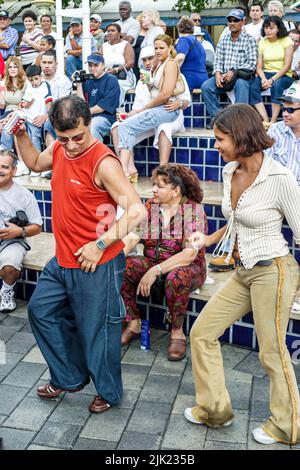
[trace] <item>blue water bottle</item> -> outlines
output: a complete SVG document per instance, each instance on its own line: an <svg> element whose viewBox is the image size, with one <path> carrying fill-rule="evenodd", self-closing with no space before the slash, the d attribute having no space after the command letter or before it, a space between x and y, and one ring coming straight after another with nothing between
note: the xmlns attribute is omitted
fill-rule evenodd
<svg viewBox="0 0 300 470"><path fill-rule="evenodd" d="M150 331L149 320L142 320L141 325L141 340L140 347L142 350L149 351L150 347Z"/></svg>

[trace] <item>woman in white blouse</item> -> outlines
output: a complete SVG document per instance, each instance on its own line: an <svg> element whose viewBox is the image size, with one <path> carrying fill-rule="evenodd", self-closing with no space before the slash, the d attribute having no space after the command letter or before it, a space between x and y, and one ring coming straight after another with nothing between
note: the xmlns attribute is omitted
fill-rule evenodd
<svg viewBox="0 0 300 470"><path fill-rule="evenodd" d="M288 244L281 231L284 216L293 231L296 243L300 245L300 188L291 172L266 154L264 150L272 146L273 140L266 134L259 116L250 106L240 104L226 108L214 120L215 145L226 164L223 171L224 191L222 210L228 222L226 226L208 237L199 233L190 238L191 246L199 248L217 243L216 251L223 252L226 242L230 240L228 259L232 255L236 261L236 268L234 273L223 287L210 299L192 327L191 336L192 361L196 392L196 407L185 409L185 417L193 423L217 427L230 426L233 418L231 403L225 383L221 351L218 339L228 327L252 310L259 346L259 358L270 379L270 404L271 416L260 426L252 431L255 440L263 444L272 444L276 442L295 444L300 441L299 393L290 356L285 343L285 337L292 304L299 283L299 266L289 251Z"/></svg>

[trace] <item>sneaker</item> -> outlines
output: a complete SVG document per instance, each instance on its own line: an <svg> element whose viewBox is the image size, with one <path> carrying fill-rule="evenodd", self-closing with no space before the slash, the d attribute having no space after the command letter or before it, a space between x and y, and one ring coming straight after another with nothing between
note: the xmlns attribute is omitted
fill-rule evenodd
<svg viewBox="0 0 300 470"><path fill-rule="evenodd" d="M277 440L268 435L263 429L262 427L256 427L252 432L253 438L258 442L265 445L269 445L273 444L277 442Z"/></svg>
<svg viewBox="0 0 300 470"><path fill-rule="evenodd" d="M8 313L14 311L16 308L16 304L15 300L14 291L13 289L10 290L2 291L1 294L0 311L3 313Z"/></svg>
<svg viewBox="0 0 300 470"><path fill-rule="evenodd" d="M31 171L30 173L30 177L37 177L41 176L41 173L39 172L35 172Z"/></svg>
<svg viewBox="0 0 300 470"><path fill-rule="evenodd" d="M15 176L29 175L30 171L24 163L23 161L19 161L17 166L17 170Z"/></svg>
<svg viewBox="0 0 300 470"><path fill-rule="evenodd" d="M201 425L205 425L206 423L195 418L193 414L192 413L193 408L186 408L184 412L184 417L189 421L195 424ZM232 419L224 423L221 427L227 427L231 425L232 423Z"/></svg>
<svg viewBox="0 0 300 470"><path fill-rule="evenodd" d="M226 257L227 257L227 253L223 254L225 255L212 259L209 263L208 266L211 270L220 272L232 270L235 268L235 262L233 258L231 257L228 265L225 261Z"/></svg>
<svg viewBox="0 0 300 470"><path fill-rule="evenodd" d="M41 177L44 177L42 178L46 177L49 172L50 171L45 171L41 172Z"/></svg>

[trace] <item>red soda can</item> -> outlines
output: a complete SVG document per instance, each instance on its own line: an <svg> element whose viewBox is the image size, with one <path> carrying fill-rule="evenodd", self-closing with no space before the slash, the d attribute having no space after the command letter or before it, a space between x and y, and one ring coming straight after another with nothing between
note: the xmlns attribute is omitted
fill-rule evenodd
<svg viewBox="0 0 300 470"><path fill-rule="evenodd" d="M17 131L25 121L24 112L21 110L17 110L12 113L10 117L4 126L3 129L7 133L11 135L15 134Z"/></svg>

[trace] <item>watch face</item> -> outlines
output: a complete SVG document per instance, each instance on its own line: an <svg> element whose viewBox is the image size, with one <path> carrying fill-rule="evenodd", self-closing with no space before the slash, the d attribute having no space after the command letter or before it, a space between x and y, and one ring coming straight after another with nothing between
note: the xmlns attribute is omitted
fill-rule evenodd
<svg viewBox="0 0 300 470"><path fill-rule="evenodd" d="M103 240L99 240L97 243L98 248L101 250L105 250L106 246L104 241Z"/></svg>

